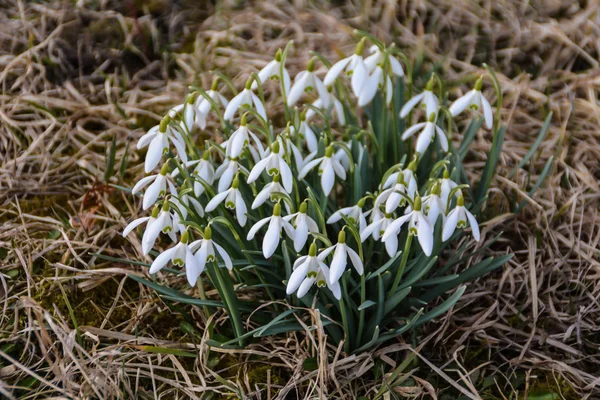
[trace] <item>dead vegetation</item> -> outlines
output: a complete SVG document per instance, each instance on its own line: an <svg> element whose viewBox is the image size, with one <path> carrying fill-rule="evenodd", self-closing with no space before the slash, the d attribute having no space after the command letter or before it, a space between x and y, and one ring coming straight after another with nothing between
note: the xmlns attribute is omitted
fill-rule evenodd
<svg viewBox="0 0 600 400"><path fill-rule="evenodd" d="M302 1L225 4L201 10L190 1L117 2L86 0L76 2L7 0L0 5L0 286L3 301L0 322L0 393L7 398L87 397L98 398L154 398L153 391L163 398L243 398L374 397L378 391L419 398L516 398L578 399L599 397L600 295L600 190L600 97L600 16L597 1L539 0L397 2L369 1L335 5ZM127 186L143 172L133 145L166 109L182 100L188 84L209 84L211 70L225 70L240 83L290 40L296 43L288 63L295 73L308 61L307 48L333 55L351 49L353 28L361 28L401 47L412 59L438 64L451 84L459 87L467 77L482 73L484 61L495 69L504 87L503 122L508 125L501 165L487 208L490 219L483 232L490 237L504 231L493 251L517 253L502 271L472 284L453 311L422 331L365 355L346 355L327 345L322 331L257 340L243 350L208 348L208 323L225 328L225 316L219 312L208 318L201 308L172 304L126 276L146 276L146 268L99 259L96 254L142 261L139 242L121 239L121 229L140 205L108 183ZM491 139L485 134L476 139L470 162L473 179L480 174ZM548 113L553 112L549 131L529 163L513 172L537 137ZM115 137L117 172L106 182L105 175L107 147ZM527 194L553 156L551 175L531 199ZM520 215L510 213L515 199L528 201ZM183 287L177 279L168 285Z"/></svg>

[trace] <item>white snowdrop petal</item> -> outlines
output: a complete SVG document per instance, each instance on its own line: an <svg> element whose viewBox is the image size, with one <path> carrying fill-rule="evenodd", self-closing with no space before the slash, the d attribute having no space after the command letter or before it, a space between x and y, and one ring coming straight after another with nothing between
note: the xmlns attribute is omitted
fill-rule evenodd
<svg viewBox="0 0 600 400"><path fill-rule="evenodd" d="M305 261L296 268L292 273L288 281L286 289L286 293L289 295L297 291L300 286L305 279L308 272L308 268L309 264Z"/></svg>
<svg viewBox="0 0 600 400"><path fill-rule="evenodd" d="M452 116L454 117L458 115L468 107L472 102L473 96L475 95L475 91L471 90L453 102L449 110Z"/></svg>
<svg viewBox="0 0 600 400"><path fill-rule="evenodd" d="M232 261L228 253L218 244L214 242L212 242L212 244L215 248L216 250L219 254L228 270L232 270L233 266Z"/></svg>
<svg viewBox="0 0 600 400"><path fill-rule="evenodd" d="M426 125L428 123L419 123L412 126L405 131L403 133L401 137L403 141L404 140L405 140L412 136Z"/></svg>
<svg viewBox="0 0 600 400"><path fill-rule="evenodd" d="M442 240L445 242L451 237L455 230L458 222L459 216L457 207L449 213L444 224L442 232Z"/></svg>
<svg viewBox="0 0 600 400"><path fill-rule="evenodd" d="M219 204L221 204L229 194L230 193L232 189L229 189L215 195L209 202L206 206L206 212L211 212L217 208Z"/></svg>
<svg viewBox="0 0 600 400"><path fill-rule="evenodd" d="M282 219L275 217L273 217L270 222L266 233L263 240L263 244L262 248L264 257L268 259L273 255L279 244L280 238L281 225Z"/></svg>
<svg viewBox="0 0 600 400"><path fill-rule="evenodd" d="M298 289L297 293L297 297L300 298L307 294L310 289L314 283L315 279L316 278L305 278Z"/></svg>
<svg viewBox="0 0 600 400"><path fill-rule="evenodd" d="M130 233L137 227L143 223L149 220L149 217L144 217L136 219L129 223L123 231L122 236L125 237Z"/></svg>
<svg viewBox="0 0 600 400"><path fill-rule="evenodd" d="M492 128L493 120L493 115L491 106L487 99L482 94L481 96L481 100L484 116L485 121L487 129L491 129Z"/></svg>
<svg viewBox="0 0 600 400"><path fill-rule="evenodd" d="M346 245L346 250L349 257L356 271L361 275L364 273L364 269L363 264L358 254L351 248Z"/></svg>
<svg viewBox="0 0 600 400"><path fill-rule="evenodd" d="M342 71L346 68L352 58L348 57L337 62L330 68L325 77L323 83L327 86L331 86Z"/></svg>
<svg viewBox="0 0 600 400"><path fill-rule="evenodd" d="M270 221L271 217L267 217L265 218L260 220L254 224L248 233L247 238L248 241L253 239L256 234L260 228Z"/></svg>
<svg viewBox="0 0 600 400"><path fill-rule="evenodd" d="M400 112L400 116L401 118L405 118L416 105L423 99L425 92L422 93L411 98L402 108Z"/></svg>
<svg viewBox="0 0 600 400"><path fill-rule="evenodd" d="M420 214L418 222L417 235L420 244L426 256L431 256L433 247L433 231L431 226L426 218L421 214Z"/></svg>
<svg viewBox="0 0 600 400"><path fill-rule="evenodd" d="M340 279L344 272L347 264L347 255L345 247L339 243L335 250L332 261L330 265L330 273L328 279L330 283L336 282Z"/></svg>
<svg viewBox="0 0 600 400"><path fill-rule="evenodd" d="M151 265L149 272L152 274L156 273L166 266L171 259L177 249L177 245L163 252L155 259Z"/></svg>
<svg viewBox="0 0 600 400"><path fill-rule="evenodd" d="M472 230L473 237L474 237L476 241L480 241L480 231L478 223L476 219L471 212L465 209L465 212L469 222L469 224Z"/></svg>

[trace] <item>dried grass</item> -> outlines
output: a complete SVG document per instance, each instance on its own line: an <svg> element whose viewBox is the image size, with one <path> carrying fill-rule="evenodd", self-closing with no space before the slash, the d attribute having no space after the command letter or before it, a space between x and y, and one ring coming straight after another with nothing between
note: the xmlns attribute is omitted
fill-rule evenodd
<svg viewBox="0 0 600 400"><path fill-rule="evenodd" d="M223 3L216 9L200 10L186 1L161 1L136 9L137 2L79 1L77 6L55 0L37 3L9 0L0 5L0 286L3 301L0 322L0 394L7 398L89 397L154 398L235 396L253 398L355 397L359 392L371 396L383 386L398 395L420 398L455 398L460 391L469 398L523 396L538 390L552 390L565 399L598 398L600 329L599 198L600 121L599 88L600 20L597 1L575 3L569 0L474 2L467 0L420 2L364 1L333 8L329 4L265 2L237 8ZM327 345L316 311L311 322L318 329L286 337L266 338L242 350L209 349L203 326L224 324L226 317L218 312L208 321L200 308L172 309L154 293L126 278L127 274L145 275L145 269L96 259L92 252L141 261L140 243L122 240L118 232L139 207L130 197L102 183L107 141L117 138L117 160L168 107L181 101L188 84L209 84L209 69L225 70L240 83L292 38L296 45L289 61L293 72L302 69L308 58L305 47L333 55L352 49L352 29L359 27L398 44L411 56L439 63L451 83L459 86L465 77L481 73L483 61L495 68L505 90L501 118L509 126L497 178L487 207L491 218L483 230L487 237L504 232L494 251L517 253L502 271L473 283L454 310L414 338L409 337L370 353L349 356ZM526 169L510 174L533 143L548 111L554 113L549 133ZM486 132L476 139L469 163L473 178L480 173L491 140ZM552 155L555 161L550 179L530 198L527 193ZM137 153L130 151L129 170L117 183L128 185L142 173ZM380 374L398 367L412 353L421 361L405 364L399 377ZM529 202L520 215L508 213L513 198ZM314 371L304 367L306 359L316 360ZM174 349L176 354L157 353L156 347ZM492 387L483 386L485 376L492 380ZM168 283L181 286L180 279Z"/></svg>

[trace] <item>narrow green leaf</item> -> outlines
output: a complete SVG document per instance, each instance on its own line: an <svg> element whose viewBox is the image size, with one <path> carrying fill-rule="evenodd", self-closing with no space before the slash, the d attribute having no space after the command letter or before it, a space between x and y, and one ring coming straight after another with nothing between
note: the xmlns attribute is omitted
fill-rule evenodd
<svg viewBox="0 0 600 400"><path fill-rule="evenodd" d="M554 156L552 156L547 162L541 174L536 183L528 193L528 198L532 198L537 190L543 183L547 177L551 170L553 163ZM518 214L527 203L528 200L523 200L520 204L515 211L515 214Z"/></svg>
<svg viewBox="0 0 600 400"><path fill-rule="evenodd" d="M429 321L443 314L453 307L463 294L466 289L466 286L461 286L456 292L445 301L441 304L430 311L426 314L419 318L415 325L420 325Z"/></svg>
<svg viewBox="0 0 600 400"><path fill-rule="evenodd" d="M511 178L514 176L518 169L522 168L525 164L529 161L545 138L549 130L550 125L553 114L552 110L547 116L543 125L534 143L525 156L511 172L508 177Z"/></svg>
<svg viewBox="0 0 600 400"><path fill-rule="evenodd" d="M359 312L360 311L367 309L372 306L376 304L378 304L377 303L370 300L367 300L361 304L358 308Z"/></svg>

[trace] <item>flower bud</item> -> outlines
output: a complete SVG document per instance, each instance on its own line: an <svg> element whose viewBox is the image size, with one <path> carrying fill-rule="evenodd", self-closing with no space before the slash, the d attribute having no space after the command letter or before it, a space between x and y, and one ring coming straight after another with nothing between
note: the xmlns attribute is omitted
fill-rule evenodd
<svg viewBox="0 0 600 400"><path fill-rule="evenodd" d="M309 256L311 257L315 257L317 254L317 247L316 242L313 241L310 246L309 249Z"/></svg>
<svg viewBox="0 0 600 400"><path fill-rule="evenodd" d="M343 244L346 242L346 234L344 229L343 229L339 232L338 237L338 243Z"/></svg>
<svg viewBox="0 0 600 400"><path fill-rule="evenodd" d="M279 202L275 204L273 211L273 216L277 217L281 216L281 206Z"/></svg>
<svg viewBox="0 0 600 400"><path fill-rule="evenodd" d="M422 205L421 199L420 196L416 196L414 200L414 202L413 207L414 211L421 211Z"/></svg>
<svg viewBox="0 0 600 400"><path fill-rule="evenodd" d="M209 226L208 226L204 229L204 233L203 236L205 240L211 240L212 238L212 228Z"/></svg>

